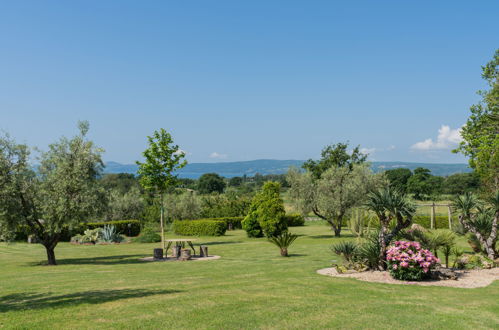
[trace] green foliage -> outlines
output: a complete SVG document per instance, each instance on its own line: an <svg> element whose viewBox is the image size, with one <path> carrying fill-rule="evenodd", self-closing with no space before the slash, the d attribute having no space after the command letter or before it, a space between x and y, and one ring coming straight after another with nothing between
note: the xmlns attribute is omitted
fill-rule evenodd
<svg viewBox="0 0 499 330"><path fill-rule="evenodd" d="M227 228L238 229L242 229L242 222L244 219L244 217L222 217L218 218L209 218L195 219L191 219L192 221L209 220L223 221L227 224Z"/></svg>
<svg viewBox="0 0 499 330"><path fill-rule="evenodd" d="M197 236L223 236L227 229L227 224L225 221L215 220L206 220L175 220L173 223L173 232L178 235Z"/></svg>
<svg viewBox="0 0 499 330"><path fill-rule="evenodd" d="M299 214L286 214L284 217L284 221L288 227L292 227L303 226L305 225L305 219L303 215Z"/></svg>
<svg viewBox="0 0 499 330"><path fill-rule="evenodd" d="M137 219L141 216L144 211L144 203L142 195L138 187L132 186L129 190L125 192L121 192L121 190L115 189L111 190L109 194L109 199L107 209L107 214L106 218L110 220L133 219Z"/></svg>
<svg viewBox="0 0 499 330"><path fill-rule="evenodd" d="M348 220L348 227L352 233L359 237L363 237L366 231L368 232L370 230L370 226L373 219L372 215L364 210L359 208L357 208L350 212L350 216Z"/></svg>
<svg viewBox="0 0 499 330"><path fill-rule="evenodd" d="M448 194L454 195L459 194L463 194L469 191L477 191L480 186L480 178L476 172L472 172L470 173L459 173L453 174L447 177L443 185L443 193Z"/></svg>
<svg viewBox="0 0 499 330"><path fill-rule="evenodd" d="M106 225L101 229L100 234L99 241L107 243L119 243L123 241L123 237L118 233L115 226L111 225Z"/></svg>
<svg viewBox="0 0 499 330"><path fill-rule="evenodd" d="M242 223L243 227L247 232L249 237L259 237L262 233L267 237L277 236L283 231L285 231L287 227L285 220L285 212L283 200L280 197L280 183L269 181L264 184L262 191L255 196L250 207L250 211Z"/></svg>
<svg viewBox="0 0 499 330"><path fill-rule="evenodd" d="M159 234L159 230L156 225L151 224L147 224L143 229L139 236L138 236L133 239L133 242L142 243L153 243L160 242L161 240L161 235Z"/></svg>
<svg viewBox="0 0 499 330"><path fill-rule="evenodd" d="M355 256L356 258L358 248L357 244L352 241L342 241L332 246L331 249L336 255L342 256L345 260L345 261L350 262L354 261Z"/></svg>
<svg viewBox="0 0 499 330"><path fill-rule="evenodd" d="M124 194L132 189L137 188L141 188L138 180L134 174L124 173L108 173L104 174L99 179L99 184L107 191L117 191L122 194Z"/></svg>
<svg viewBox="0 0 499 330"><path fill-rule="evenodd" d="M155 131L152 136L147 136L149 147L142 153L145 159L145 163L136 162L139 167L138 172L140 182L143 188L154 193L165 193L171 187L177 183L177 176L172 173L182 168L188 163L183 159L185 155L180 149L178 145L174 145L171 135L162 128L158 131Z"/></svg>
<svg viewBox="0 0 499 330"><path fill-rule="evenodd" d="M216 192L219 193L223 193L226 185L224 178L219 175L215 173L205 173L199 178L198 183L198 191L202 194L208 194Z"/></svg>
<svg viewBox="0 0 499 330"><path fill-rule="evenodd" d="M288 257L288 249L291 244L298 238L298 235L296 235L292 234L287 231L283 231L277 235L268 238L269 241L278 247L279 247L281 256L286 257Z"/></svg>
<svg viewBox="0 0 499 330"><path fill-rule="evenodd" d="M319 179L328 169L341 167L342 168L348 168L352 170L354 165L362 164L366 161L367 155L361 153L359 146L355 147L350 154L347 152L348 142L346 143L338 143L334 145L329 145L323 148L321 155L321 159L317 161L310 159L304 163L302 167L309 172L312 173L315 179Z"/></svg>
<svg viewBox="0 0 499 330"><path fill-rule="evenodd" d="M414 170L414 174L408 179L407 184L407 191L414 194L414 198L420 200L426 199L432 194L433 190L433 184L431 179L432 177L431 173L429 169L419 167Z"/></svg>
<svg viewBox="0 0 499 330"><path fill-rule="evenodd" d="M201 209L201 217L205 218L228 217L237 217L241 216L243 217L247 215L252 201L251 197L248 195L241 195L231 191L227 191L226 193L222 194L205 195L200 197Z"/></svg>
<svg viewBox="0 0 499 330"><path fill-rule="evenodd" d="M365 239L358 245L357 251L357 258L371 269L378 269L384 266L384 260L380 259L380 255L381 247L379 240L379 230L373 230L375 231L369 232L365 235Z"/></svg>
<svg viewBox="0 0 499 330"><path fill-rule="evenodd" d="M406 168L396 168L398 169L393 169L385 171L385 175L393 188L403 192L407 192L407 183L412 174L411 170Z"/></svg>
<svg viewBox="0 0 499 330"><path fill-rule="evenodd" d="M328 223L332 228L336 236L340 236L342 226L344 225L343 220L348 214L351 209L362 205L369 191L377 187L383 186L386 182L383 175L375 175L366 164L359 165L355 164L342 167L332 167L321 173L321 177L315 180L313 172L301 173L295 169L291 169L288 173L287 179L291 186L289 191L289 195L296 207L300 210L302 214L307 214L311 212Z"/></svg>
<svg viewBox="0 0 499 330"><path fill-rule="evenodd" d="M483 90L478 93L482 97L481 101L470 108L471 114L466 123L462 128L461 133L463 140L458 148L453 152L460 152L469 158L469 164L480 176L484 185L492 194L499 189L499 49L497 49L491 61L482 67L482 77L488 84L490 90Z"/></svg>
<svg viewBox="0 0 499 330"><path fill-rule="evenodd" d="M431 216L427 215L415 215L413 218L413 223L420 225L426 229L430 229L431 227ZM435 228L433 229L442 229L449 228L449 225L448 216L435 216L434 219ZM454 226L457 220L454 216L452 219L451 217L451 222Z"/></svg>
<svg viewBox="0 0 499 330"><path fill-rule="evenodd" d="M27 226L29 230L47 250L48 263L52 265L56 264L55 254L54 250L66 228L71 229L95 214L101 209L104 194L96 182L103 166L101 156L102 150L94 146L93 142L86 139L89 126L87 122L79 122L79 134L71 139L62 138L56 143L49 145L48 151L42 152L37 176L29 163L29 151L27 146L17 144L9 138L0 138L0 220L1 224L0 229L13 232L20 226Z"/></svg>
<svg viewBox="0 0 499 330"><path fill-rule="evenodd" d="M118 221L97 222L83 223L77 228L81 232L82 230L89 229L103 228L106 226L113 226L118 234L121 234L129 236L138 236L141 230L141 225L140 221L136 220L116 220Z"/></svg>
<svg viewBox="0 0 499 330"><path fill-rule="evenodd" d="M201 214L201 203L196 193L192 191L188 191L179 194L175 193L165 195L163 202L166 212L165 217L171 222L174 220L179 220L199 218Z"/></svg>

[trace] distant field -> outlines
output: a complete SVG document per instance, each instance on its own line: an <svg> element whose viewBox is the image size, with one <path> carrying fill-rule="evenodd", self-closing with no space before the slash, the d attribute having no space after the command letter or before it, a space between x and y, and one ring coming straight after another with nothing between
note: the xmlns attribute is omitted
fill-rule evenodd
<svg viewBox="0 0 499 330"><path fill-rule="evenodd" d="M193 329L287 328L298 329L308 328L389 329L411 328L470 329L496 329L499 322L499 280L486 288L472 289L408 286L361 282L353 279L327 277L316 274L317 269L328 267L337 257L332 255L329 249L332 243L353 239L346 230L344 238L333 238L329 229L321 222L313 222L304 227L294 227L291 231L301 236L290 249L291 257L281 258L277 249L264 239L248 239L242 230L228 232L226 236L213 238L201 237L197 241L207 244L211 253L223 256L220 260L197 262L142 263L137 258L150 255L157 244L139 244L78 246L62 243L55 249L60 265L53 267L39 265L46 260L42 246L19 243L8 245L0 242L0 329L59 329L64 328L95 329L114 328L149 329L170 328ZM468 245L460 238L459 245L469 251Z"/></svg>

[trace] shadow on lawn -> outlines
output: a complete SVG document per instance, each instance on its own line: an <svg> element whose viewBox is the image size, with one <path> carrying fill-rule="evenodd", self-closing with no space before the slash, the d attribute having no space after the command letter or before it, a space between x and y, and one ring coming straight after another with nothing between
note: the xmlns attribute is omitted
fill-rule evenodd
<svg viewBox="0 0 499 330"><path fill-rule="evenodd" d="M124 299L139 298L155 295L160 295L178 293L183 291L173 290L154 290L132 289L124 289L120 290L112 290L90 291L86 291L62 295L54 295L39 293L18 293L0 296L0 313L12 311L40 309L45 309L85 304L97 304Z"/></svg>
<svg viewBox="0 0 499 330"><path fill-rule="evenodd" d="M215 241L211 242L201 243L201 245L219 245L232 244L243 243L240 241Z"/></svg>
<svg viewBox="0 0 499 330"><path fill-rule="evenodd" d="M77 258L73 258L57 259L57 264L60 265L103 265L126 264L134 264L143 263L138 259L147 255L143 254L134 254L132 255L118 255L99 257ZM35 262L29 264L33 266L46 265L46 260L41 262ZM151 253L152 256L152 250Z"/></svg>
<svg viewBox="0 0 499 330"><path fill-rule="evenodd" d="M339 237L334 236L333 234L328 234L330 235L318 235L308 236L309 238L318 239L325 239L342 238L352 238L356 237L355 235L351 234L341 234L341 236Z"/></svg>

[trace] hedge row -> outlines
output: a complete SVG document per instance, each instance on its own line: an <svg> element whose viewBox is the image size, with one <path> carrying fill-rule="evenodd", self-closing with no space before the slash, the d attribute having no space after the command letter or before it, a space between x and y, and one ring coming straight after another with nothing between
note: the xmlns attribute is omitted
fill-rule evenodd
<svg viewBox="0 0 499 330"><path fill-rule="evenodd" d="M208 218L194 219L194 221L206 220L210 220L223 221L227 224L227 228L238 229L242 229L242 220L245 218L243 217L222 217L218 218Z"/></svg>
<svg viewBox="0 0 499 330"><path fill-rule="evenodd" d="M413 218L413 223L418 224L426 228L430 229L431 225L431 216L418 215ZM435 216L435 229L448 229L449 227L448 216ZM456 223L457 219L453 217L451 222Z"/></svg>
<svg viewBox="0 0 499 330"><path fill-rule="evenodd" d="M302 215L298 214L290 214L285 216L285 221L288 227L300 226L304 226L305 222L305 218Z"/></svg>
<svg viewBox="0 0 499 330"><path fill-rule="evenodd" d="M139 220L117 220L119 221L97 222L85 223L81 225L82 231L80 228L81 232L87 229L103 228L105 226L111 226L109 225L115 226L118 233L128 236L139 236L141 229L141 225Z"/></svg>
<svg viewBox="0 0 499 330"><path fill-rule="evenodd" d="M179 235L196 236L223 236L227 229L227 223L222 220L200 219L198 220L175 220L173 223L173 229L174 233Z"/></svg>
<svg viewBox="0 0 499 330"><path fill-rule="evenodd" d="M141 228L140 221L136 220L122 220L118 221L98 222L82 223L78 226L71 229L67 228L63 228L61 235L60 241L70 241L71 237L76 235L81 234L87 229L102 228L107 225L111 225L115 226L118 233L129 236L135 236L139 235ZM28 226L24 225L23 226L19 226L15 234L15 241L26 241L29 234L30 234L30 230Z"/></svg>

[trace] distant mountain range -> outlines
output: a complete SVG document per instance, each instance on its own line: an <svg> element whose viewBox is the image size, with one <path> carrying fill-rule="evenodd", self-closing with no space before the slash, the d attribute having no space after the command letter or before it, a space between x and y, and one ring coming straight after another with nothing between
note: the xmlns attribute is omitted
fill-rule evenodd
<svg viewBox="0 0 499 330"><path fill-rule="evenodd" d="M182 169L177 172L180 178L198 178L205 173L215 173L228 178L236 176L253 176L258 173L263 175L272 174L281 174L286 173L290 166L301 167L304 161L300 160L276 160L263 159L249 161L208 163L192 163L188 164ZM433 175L446 176L457 173L462 173L471 171L467 164L446 164L424 163L400 162L371 162L373 171L378 172L391 169L400 168L406 168L413 170L418 167L422 167L430 169ZM136 174L137 170L137 165L133 164L122 164L110 161L106 163L104 173L129 173Z"/></svg>

